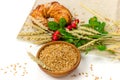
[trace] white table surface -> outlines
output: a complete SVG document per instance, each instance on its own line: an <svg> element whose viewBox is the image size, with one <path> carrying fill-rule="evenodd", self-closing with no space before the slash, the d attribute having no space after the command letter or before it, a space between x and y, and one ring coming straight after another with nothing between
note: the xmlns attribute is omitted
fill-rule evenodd
<svg viewBox="0 0 120 80"><path fill-rule="evenodd" d="M61 78L54 78L46 74L40 69L39 68L36 63L31 60L28 56L26 52L29 51L33 52L34 56L40 46L38 46L28 43L20 41L16 39L17 35L21 28L29 13L30 12L35 1L36 0L1 0L0 3L0 80L120 80L120 61L113 61L110 59L100 56L92 54L88 54L87 56L83 55L82 54L82 59L80 64L78 68L70 74L68 76ZM91 64L93 69L92 71L91 69ZM94 79L97 77L99 77L99 79ZM81 75L79 74L80 72L81 74ZM106 0L102 0L104 1Z"/></svg>

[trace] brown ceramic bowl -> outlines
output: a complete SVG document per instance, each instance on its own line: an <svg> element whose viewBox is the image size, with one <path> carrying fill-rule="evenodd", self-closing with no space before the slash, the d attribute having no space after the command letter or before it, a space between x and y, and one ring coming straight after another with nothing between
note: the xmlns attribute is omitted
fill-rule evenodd
<svg viewBox="0 0 120 80"><path fill-rule="evenodd" d="M81 60L81 56L79 50L73 45L69 43L62 41L53 41L55 42L51 42L47 43L40 48L37 53L36 57L39 59L40 57L38 56L42 55L39 53L46 48L48 46L56 44L64 44L72 47L72 49L74 49L77 56L77 58L75 59L77 59L75 63L70 69L62 71L63 72L57 71L53 72L55 71L51 71L41 67L42 66L38 65L43 71L50 75L54 77L60 77L64 76L68 74L77 68ZM68 54L69 54L69 53L68 52Z"/></svg>

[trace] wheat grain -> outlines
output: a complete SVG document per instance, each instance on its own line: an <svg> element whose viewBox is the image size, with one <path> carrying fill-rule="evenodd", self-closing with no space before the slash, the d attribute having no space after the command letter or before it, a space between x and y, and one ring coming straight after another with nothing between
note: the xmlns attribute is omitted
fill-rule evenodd
<svg viewBox="0 0 120 80"><path fill-rule="evenodd" d="M77 58L77 54L74 48L73 47L66 44L59 43L61 44L55 44L47 46L40 52L39 59L52 69L55 73L56 70L57 72L60 71L68 70L68 69L72 68L72 66L76 64Z"/></svg>

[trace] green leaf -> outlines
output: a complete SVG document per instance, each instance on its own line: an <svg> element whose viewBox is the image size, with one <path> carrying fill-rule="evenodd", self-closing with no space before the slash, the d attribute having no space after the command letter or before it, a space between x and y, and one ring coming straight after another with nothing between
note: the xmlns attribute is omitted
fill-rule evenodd
<svg viewBox="0 0 120 80"><path fill-rule="evenodd" d="M101 22L99 26L98 26L100 29L100 31L104 31L105 23L103 21L102 24Z"/></svg>
<svg viewBox="0 0 120 80"><path fill-rule="evenodd" d="M107 31L103 31L102 34L108 34L108 32Z"/></svg>
<svg viewBox="0 0 120 80"><path fill-rule="evenodd" d="M89 24L92 24L93 22L97 22L97 17L95 16L89 19Z"/></svg>
<svg viewBox="0 0 120 80"><path fill-rule="evenodd" d="M53 21L49 21L48 24L49 29L54 31L59 29L60 28L58 23L57 23Z"/></svg>
<svg viewBox="0 0 120 80"><path fill-rule="evenodd" d="M80 43L83 45L87 43L87 40L83 40L85 39L81 40L80 39Z"/></svg>
<svg viewBox="0 0 120 80"><path fill-rule="evenodd" d="M80 41L80 39L75 45L76 47L80 47L82 45Z"/></svg>
<svg viewBox="0 0 120 80"><path fill-rule="evenodd" d="M101 25L105 27L106 23L104 22L102 22Z"/></svg>
<svg viewBox="0 0 120 80"><path fill-rule="evenodd" d="M98 27L100 24L100 22L94 21L96 22L92 22L90 23L92 27Z"/></svg>
<svg viewBox="0 0 120 80"><path fill-rule="evenodd" d="M106 50L106 46L104 45L97 45L97 49L101 51L105 51Z"/></svg>
<svg viewBox="0 0 120 80"><path fill-rule="evenodd" d="M71 43L73 43L74 39L67 39L64 41Z"/></svg>
<svg viewBox="0 0 120 80"><path fill-rule="evenodd" d="M67 32L66 32L65 28L60 28L59 30L63 38L75 38L71 35L73 34L71 34Z"/></svg>
<svg viewBox="0 0 120 80"><path fill-rule="evenodd" d="M66 26L67 24L66 20L64 19L66 18L61 18L59 21L60 28L61 26L62 28Z"/></svg>

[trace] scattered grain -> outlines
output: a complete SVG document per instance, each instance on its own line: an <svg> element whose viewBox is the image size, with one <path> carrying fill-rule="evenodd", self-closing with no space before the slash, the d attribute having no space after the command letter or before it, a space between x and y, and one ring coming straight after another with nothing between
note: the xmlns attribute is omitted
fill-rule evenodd
<svg viewBox="0 0 120 80"><path fill-rule="evenodd" d="M19 63L15 63L18 65L19 65Z"/></svg>
<svg viewBox="0 0 120 80"><path fill-rule="evenodd" d="M21 68L21 65L19 65L19 68Z"/></svg>
<svg viewBox="0 0 120 80"><path fill-rule="evenodd" d="M10 66L11 67L13 67L12 63Z"/></svg>
<svg viewBox="0 0 120 80"><path fill-rule="evenodd" d="M30 48L32 48L32 45L30 45Z"/></svg>
<svg viewBox="0 0 120 80"><path fill-rule="evenodd" d="M106 21L110 22L110 19L109 18L105 18Z"/></svg>
<svg viewBox="0 0 120 80"><path fill-rule="evenodd" d="M81 75L81 73L78 74Z"/></svg>
<svg viewBox="0 0 120 80"><path fill-rule="evenodd" d="M93 64L90 65L90 70L93 71Z"/></svg>
<svg viewBox="0 0 120 80"><path fill-rule="evenodd" d="M76 77L76 74L72 74L74 75L71 75L71 77Z"/></svg>
<svg viewBox="0 0 120 80"><path fill-rule="evenodd" d="M3 73L6 74L8 72L6 71Z"/></svg>
<svg viewBox="0 0 120 80"><path fill-rule="evenodd" d="M99 80L99 77L96 76L94 80Z"/></svg>
<svg viewBox="0 0 120 80"><path fill-rule="evenodd" d="M25 76L23 74L20 76Z"/></svg>
<svg viewBox="0 0 120 80"><path fill-rule="evenodd" d="M72 9L75 10L75 8Z"/></svg>
<svg viewBox="0 0 120 80"><path fill-rule="evenodd" d="M16 68L16 64L14 64L14 68Z"/></svg>
<svg viewBox="0 0 120 80"><path fill-rule="evenodd" d="M4 75L9 73L15 75L13 76L20 75L24 75L24 77L27 73L28 74L26 67L26 64L28 63L19 64L21 63L17 63L15 64L11 64L7 66L2 68L1 66L0 71L1 69L0 73L3 73ZM22 70L23 73L21 73Z"/></svg>
<svg viewBox="0 0 120 80"><path fill-rule="evenodd" d="M85 76L86 77L88 77L88 73L86 71Z"/></svg>
<svg viewBox="0 0 120 80"><path fill-rule="evenodd" d="M27 70L26 72L25 70L25 74L28 74Z"/></svg>
<svg viewBox="0 0 120 80"><path fill-rule="evenodd" d="M27 63L23 63L26 65L27 65Z"/></svg>
<svg viewBox="0 0 120 80"><path fill-rule="evenodd" d="M84 72L82 72L82 75L84 75Z"/></svg>
<svg viewBox="0 0 120 80"><path fill-rule="evenodd" d="M0 68L0 70L3 70L3 68Z"/></svg>
<svg viewBox="0 0 120 80"><path fill-rule="evenodd" d="M85 21L80 21L81 24L85 23Z"/></svg>
<svg viewBox="0 0 120 80"><path fill-rule="evenodd" d="M77 17L79 15L76 13L74 13L74 17Z"/></svg>
<svg viewBox="0 0 120 80"><path fill-rule="evenodd" d="M26 68L27 67L23 67L24 71Z"/></svg>
<svg viewBox="0 0 120 80"><path fill-rule="evenodd" d="M112 80L111 76L110 79L111 80Z"/></svg>

